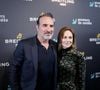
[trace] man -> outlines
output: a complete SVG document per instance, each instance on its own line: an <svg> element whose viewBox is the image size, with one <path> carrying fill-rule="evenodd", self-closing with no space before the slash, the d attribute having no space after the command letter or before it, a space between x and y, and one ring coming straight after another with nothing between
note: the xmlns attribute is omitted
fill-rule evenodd
<svg viewBox="0 0 100 90"><path fill-rule="evenodd" d="M37 27L36 25L37 31L37 35L34 37L27 39L21 40L18 45L14 53L14 59L11 65L11 75L10 77L12 90L55 90L56 84L56 71L57 73L56 66L56 58L57 60L56 51L56 43L53 41L51 39L53 35L54 31L54 19L52 14L50 13L42 13L39 17L37 21Z"/></svg>

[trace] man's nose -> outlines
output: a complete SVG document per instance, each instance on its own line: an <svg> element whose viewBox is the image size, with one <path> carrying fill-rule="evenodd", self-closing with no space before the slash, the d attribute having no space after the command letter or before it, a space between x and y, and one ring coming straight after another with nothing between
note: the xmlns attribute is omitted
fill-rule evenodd
<svg viewBox="0 0 100 90"><path fill-rule="evenodd" d="M47 31L51 31L52 30L50 26L48 26L47 29Z"/></svg>

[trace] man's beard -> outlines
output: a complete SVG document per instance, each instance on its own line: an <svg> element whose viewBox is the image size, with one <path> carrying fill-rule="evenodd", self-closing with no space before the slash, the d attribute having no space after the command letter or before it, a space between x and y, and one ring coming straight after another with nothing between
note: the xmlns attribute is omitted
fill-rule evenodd
<svg viewBox="0 0 100 90"><path fill-rule="evenodd" d="M46 40L50 40L52 38L53 34L54 33L49 33L51 34L46 34L42 37Z"/></svg>

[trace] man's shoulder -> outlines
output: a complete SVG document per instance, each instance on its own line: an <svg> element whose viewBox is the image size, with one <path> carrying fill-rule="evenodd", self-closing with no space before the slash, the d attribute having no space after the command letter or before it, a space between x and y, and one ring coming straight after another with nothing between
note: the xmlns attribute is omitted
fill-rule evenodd
<svg viewBox="0 0 100 90"><path fill-rule="evenodd" d="M34 43L35 41L35 37L28 37L30 38L26 38L19 41L19 43L26 44L30 43Z"/></svg>

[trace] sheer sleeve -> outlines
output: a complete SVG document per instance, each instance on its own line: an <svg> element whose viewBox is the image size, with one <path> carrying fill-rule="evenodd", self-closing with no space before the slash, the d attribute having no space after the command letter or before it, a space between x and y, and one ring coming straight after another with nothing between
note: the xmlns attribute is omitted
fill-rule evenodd
<svg viewBox="0 0 100 90"><path fill-rule="evenodd" d="M76 90L85 90L85 83L86 69L86 64L84 60L84 57L83 56L79 56L77 62L78 60L76 67L76 71L77 69L76 73L76 77L75 81L77 88Z"/></svg>

